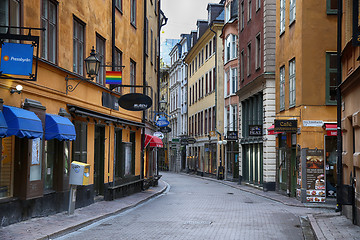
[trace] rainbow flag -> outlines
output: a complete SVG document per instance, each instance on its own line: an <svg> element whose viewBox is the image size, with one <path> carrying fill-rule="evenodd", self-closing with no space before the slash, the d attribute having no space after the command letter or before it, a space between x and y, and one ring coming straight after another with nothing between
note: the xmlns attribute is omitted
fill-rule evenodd
<svg viewBox="0 0 360 240"><path fill-rule="evenodd" d="M122 71L106 71L106 84L122 84Z"/></svg>

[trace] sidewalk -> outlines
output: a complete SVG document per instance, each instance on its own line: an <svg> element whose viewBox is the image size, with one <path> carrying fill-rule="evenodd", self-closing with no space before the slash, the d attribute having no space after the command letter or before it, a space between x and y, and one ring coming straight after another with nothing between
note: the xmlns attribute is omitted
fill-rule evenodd
<svg viewBox="0 0 360 240"><path fill-rule="evenodd" d="M360 239L360 227L356 225L353 225L351 220L340 214L335 212L336 202L333 200L328 201L328 203L302 203L294 198L291 198L273 191L264 192L262 189L258 189L254 187L246 185L240 185L235 182L220 180L208 177L201 177L196 175L188 174L184 175L189 175L194 177L203 178L207 180L214 181L230 186L234 188L264 197L281 203L290 206L298 207L315 208L322 208L328 210L321 213L316 213L307 215L312 229L315 235L317 240L340 240L338 239L347 240L353 240Z"/></svg>
<svg viewBox="0 0 360 240"><path fill-rule="evenodd" d="M66 233L71 232L88 225L92 223L134 207L164 192L167 188L167 184L160 179L157 187L152 187L148 190L112 201L101 201L80 209L76 209L73 215L69 215L65 212L45 217L35 218L25 221L10 225L6 227L0 228L0 240L14 240L51 239L57 236L60 236Z"/></svg>

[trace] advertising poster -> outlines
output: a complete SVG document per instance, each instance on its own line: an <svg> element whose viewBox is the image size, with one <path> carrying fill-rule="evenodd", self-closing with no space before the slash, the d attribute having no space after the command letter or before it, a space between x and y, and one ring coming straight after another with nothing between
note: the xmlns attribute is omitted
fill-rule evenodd
<svg viewBox="0 0 360 240"><path fill-rule="evenodd" d="M324 155L323 150L313 149L308 149L306 155L306 198L307 202L325 202L325 189L326 187L325 172Z"/></svg>

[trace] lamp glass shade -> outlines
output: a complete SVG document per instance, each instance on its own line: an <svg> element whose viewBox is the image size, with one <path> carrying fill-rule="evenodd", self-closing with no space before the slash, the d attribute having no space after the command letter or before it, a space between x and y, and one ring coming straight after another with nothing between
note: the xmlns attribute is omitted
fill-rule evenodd
<svg viewBox="0 0 360 240"><path fill-rule="evenodd" d="M100 66L100 61L96 56L96 54L94 48L91 51L90 56L88 57L84 60L85 62L86 71L89 77L91 78L95 78L98 74Z"/></svg>
<svg viewBox="0 0 360 240"><path fill-rule="evenodd" d="M165 99L163 99L159 101L159 104L160 110L164 110L163 111L166 109L167 103Z"/></svg>

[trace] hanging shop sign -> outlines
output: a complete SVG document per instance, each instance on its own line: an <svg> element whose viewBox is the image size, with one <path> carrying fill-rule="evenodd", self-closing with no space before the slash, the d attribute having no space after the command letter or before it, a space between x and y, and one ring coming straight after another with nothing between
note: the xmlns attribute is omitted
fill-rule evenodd
<svg viewBox="0 0 360 240"><path fill-rule="evenodd" d="M277 132L296 132L297 130L297 120L275 120L274 127L274 131Z"/></svg>
<svg viewBox="0 0 360 240"><path fill-rule="evenodd" d="M156 122L155 124L160 127L165 127L169 125L170 124L168 120L167 120L165 116L160 116Z"/></svg>
<svg viewBox="0 0 360 240"><path fill-rule="evenodd" d="M227 131L227 140L238 140L238 131Z"/></svg>
<svg viewBox="0 0 360 240"><path fill-rule="evenodd" d="M130 111L143 111L151 107L152 105L152 99L148 96L143 94L137 93L128 93L130 94L126 94L120 97L118 102L120 107Z"/></svg>
<svg viewBox="0 0 360 240"><path fill-rule="evenodd" d="M161 139L161 141L164 137L164 134L161 132L155 132L154 131L153 136L155 136Z"/></svg>
<svg viewBox="0 0 360 240"><path fill-rule="evenodd" d="M169 127L165 126L166 127L161 127L160 130L162 133L169 133L173 130Z"/></svg>
<svg viewBox="0 0 360 240"><path fill-rule="evenodd" d="M0 71L4 74L19 75L32 76L33 56L33 48L34 48L32 44L28 44L10 43L4 42L2 46Z"/></svg>
<svg viewBox="0 0 360 240"><path fill-rule="evenodd" d="M249 136L262 136L263 134L262 125L249 125Z"/></svg>
<svg viewBox="0 0 360 240"><path fill-rule="evenodd" d="M181 138L180 140L180 144L183 145L188 145L188 138Z"/></svg>
<svg viewBox="0 0 360 240"><path fill-rule="evenodd" d="M324 154L323 150L315 149L307 149L306 154L306 202L325 202L325 189L326 191L325 173Z"/></svg>

